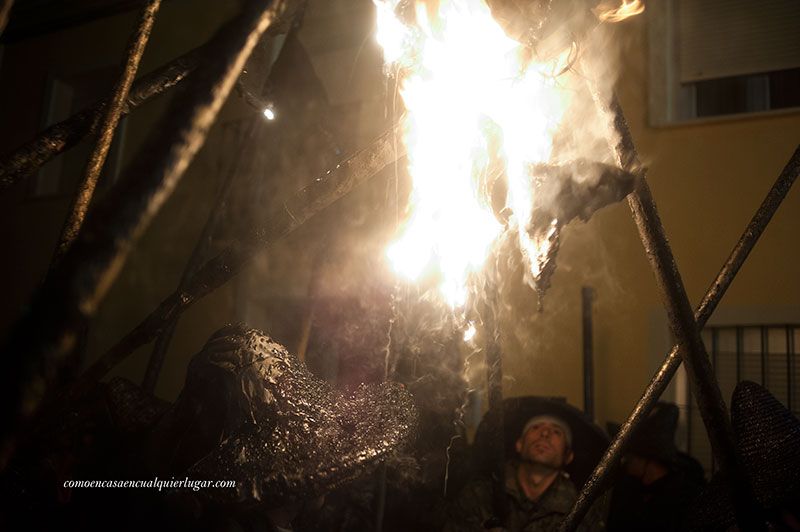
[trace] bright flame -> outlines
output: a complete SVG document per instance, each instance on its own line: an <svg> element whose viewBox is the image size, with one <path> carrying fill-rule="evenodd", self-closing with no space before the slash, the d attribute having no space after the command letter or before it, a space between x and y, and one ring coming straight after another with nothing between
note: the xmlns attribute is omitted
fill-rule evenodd
<svg viewBox="0 0 800 532"><path fill-rule="evenodd" d="M468 327L465 331L463 335L463 338L464 342L468 342L474 338L476 334L477 331L474 323L470 322Z"/></svg>
<svg viewBox="0 0 800 532"><path fill-rule="evenodd" d="M500 160L508 178L508 205L514 213L511 223L519 235L520 246L529 261L538 249L518 220L528 220L532 206L532 193L528 165L549 160L553 134L567 106L569 93L554 74L564 70L568 51L549 63L532 63L522 46L504 34L483 0L440 0L436 13L420 1L416 5L416 25L412 28L399 22L393 12L398 0L374 0L378 8L379 39L387 59L391 58L404 67L400 75L400 90L407 112L405 140L409 154L409 170L413 180L409 217L400 238L389 247L387 254L396 270L412 280L432 266L441 276L440 291L451 305L460 306L466 302L468 277L481 269L492 245L505 228L493 215L485 190L487 170L491 162Z"/></svg>
<svg viewBox="0 0 800 532"><path fill-rule="evenodd" d="M639 0L623 0L622 4L617 7L613 7L616 4L602 3L592 10L600 21L613 23L620 22L630 17L643 13L645 9L644 4Z"/></svg>
<svg viewBox="0 0 800 532"><path fill-rule="evenodd" d="M377 41L384 51L384 61L388 64L393 63L401 57L404 49L410 36L407 26L395 17L394 10L400 0L372 0L376 7L377 15L377 23L380 30L375 37Z"/></svg>
<svg viewBox="0 0 800 532"><path fill-rule="evenodd" d="M274 111L270 108L268 107L263 110L263 115L264 115L266 119L271 121L275 119L275 115Z"/></svg>

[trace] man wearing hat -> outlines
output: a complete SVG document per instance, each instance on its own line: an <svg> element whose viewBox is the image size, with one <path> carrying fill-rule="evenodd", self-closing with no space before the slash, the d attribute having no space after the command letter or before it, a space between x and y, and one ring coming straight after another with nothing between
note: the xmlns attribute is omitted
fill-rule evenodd
<svg viewBox="0 0 800 532"><path fill-rule="evenodd" d="M686 529L687 506L698 496L704 480L701 466L689 456L678 452L674 441L679 417L678 407L673 403L659 402L634 434L628 446L619 477L615 483L611 500L608 522L608 531L681 531Z"/></svg>
<svg viewBox="0 0 800 532"><path fill-rule="evenodd" d="M528 397L506 400L504 420L506 438L511 440L513 446L506 464L502 498L496 497L494 484L490 478L479 478L467 484L452 505L446 531L451 532L486 530L486 526L501 530L535 532L556 530L577 499L577 490L567 471L577 461L586 468L594 459L581 454L599 455L607 442L601 430L595 427L576 409L565 403L541 398ZM580 530L604 530L605 501L594 505L582 523ZM493 434L492 421L484 419L476 435L475 448L479 454L484 454L485 440Z"/></svg>

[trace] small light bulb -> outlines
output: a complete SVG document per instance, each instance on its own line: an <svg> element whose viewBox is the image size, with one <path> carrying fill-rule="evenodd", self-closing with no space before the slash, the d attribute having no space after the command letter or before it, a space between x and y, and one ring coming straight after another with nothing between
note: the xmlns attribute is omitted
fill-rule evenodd
<svg viewBox="0 0 800 532"><path fill-rule="evenodd" d="M268 107L264 109L263 114L264 115L266 119L271 121L275 119L275 114L273 110Z"/></svg>

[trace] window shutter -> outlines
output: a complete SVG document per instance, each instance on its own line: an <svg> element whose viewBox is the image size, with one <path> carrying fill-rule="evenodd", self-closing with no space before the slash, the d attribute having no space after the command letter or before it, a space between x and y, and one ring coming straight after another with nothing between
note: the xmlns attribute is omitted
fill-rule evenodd
<svg viewBox="0 0 800 532"><path fill-rule="evenodd" d="M678 0L678 26L677 30L680 71L680 81L683 83L796 68L800 67L800 0Z"/></svg>

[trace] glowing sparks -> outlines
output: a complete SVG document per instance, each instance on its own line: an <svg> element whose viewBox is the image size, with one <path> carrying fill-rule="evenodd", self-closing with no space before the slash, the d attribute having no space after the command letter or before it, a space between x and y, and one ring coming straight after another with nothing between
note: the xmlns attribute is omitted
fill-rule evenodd
<svg viewBox="0 0 800 532"><path fill-rule="evenodd" d="M508 182L507 204L514 212L511 224L519 234L522 253L528 255L535 246L518 220L526 220L533 203L529 165L549 160L553 134L563 115L568 95L553 74L564 68L567 53L550 63L531 63L521 45L505 35L482 0L441 0L433 13L428 3L416 3L415 27L404 26L394 15L395 0L374 0L378 9L379 39L386 56L401 64L400 91L407 113L405 140L409 154L409 170L414 182L407 221L400 238L389 247L387 254L396 270L412 280L431 268L441 276L440 292L451 305L459 306L466 302L468 277L482 268L491 247L504 228L493 213L487 193L487 176L500 167Z"/></svg>
<svg viewBox="0 0 800 532"><path fill-rule="evenodd" d="M613 23L620 22L630 17L643 13L645 9L644 4L639 0L623 0L621 5L614 7L617 4L602 3L592 10L600 21Z"/></svg>
<svg viewBox="0 0 800 532"><path fill-rule="evenodd" d="M276 117L276 116L273 110L269 107L268 107L263 110L263 114L266 119L270 121L273 121Z"/></svg>

